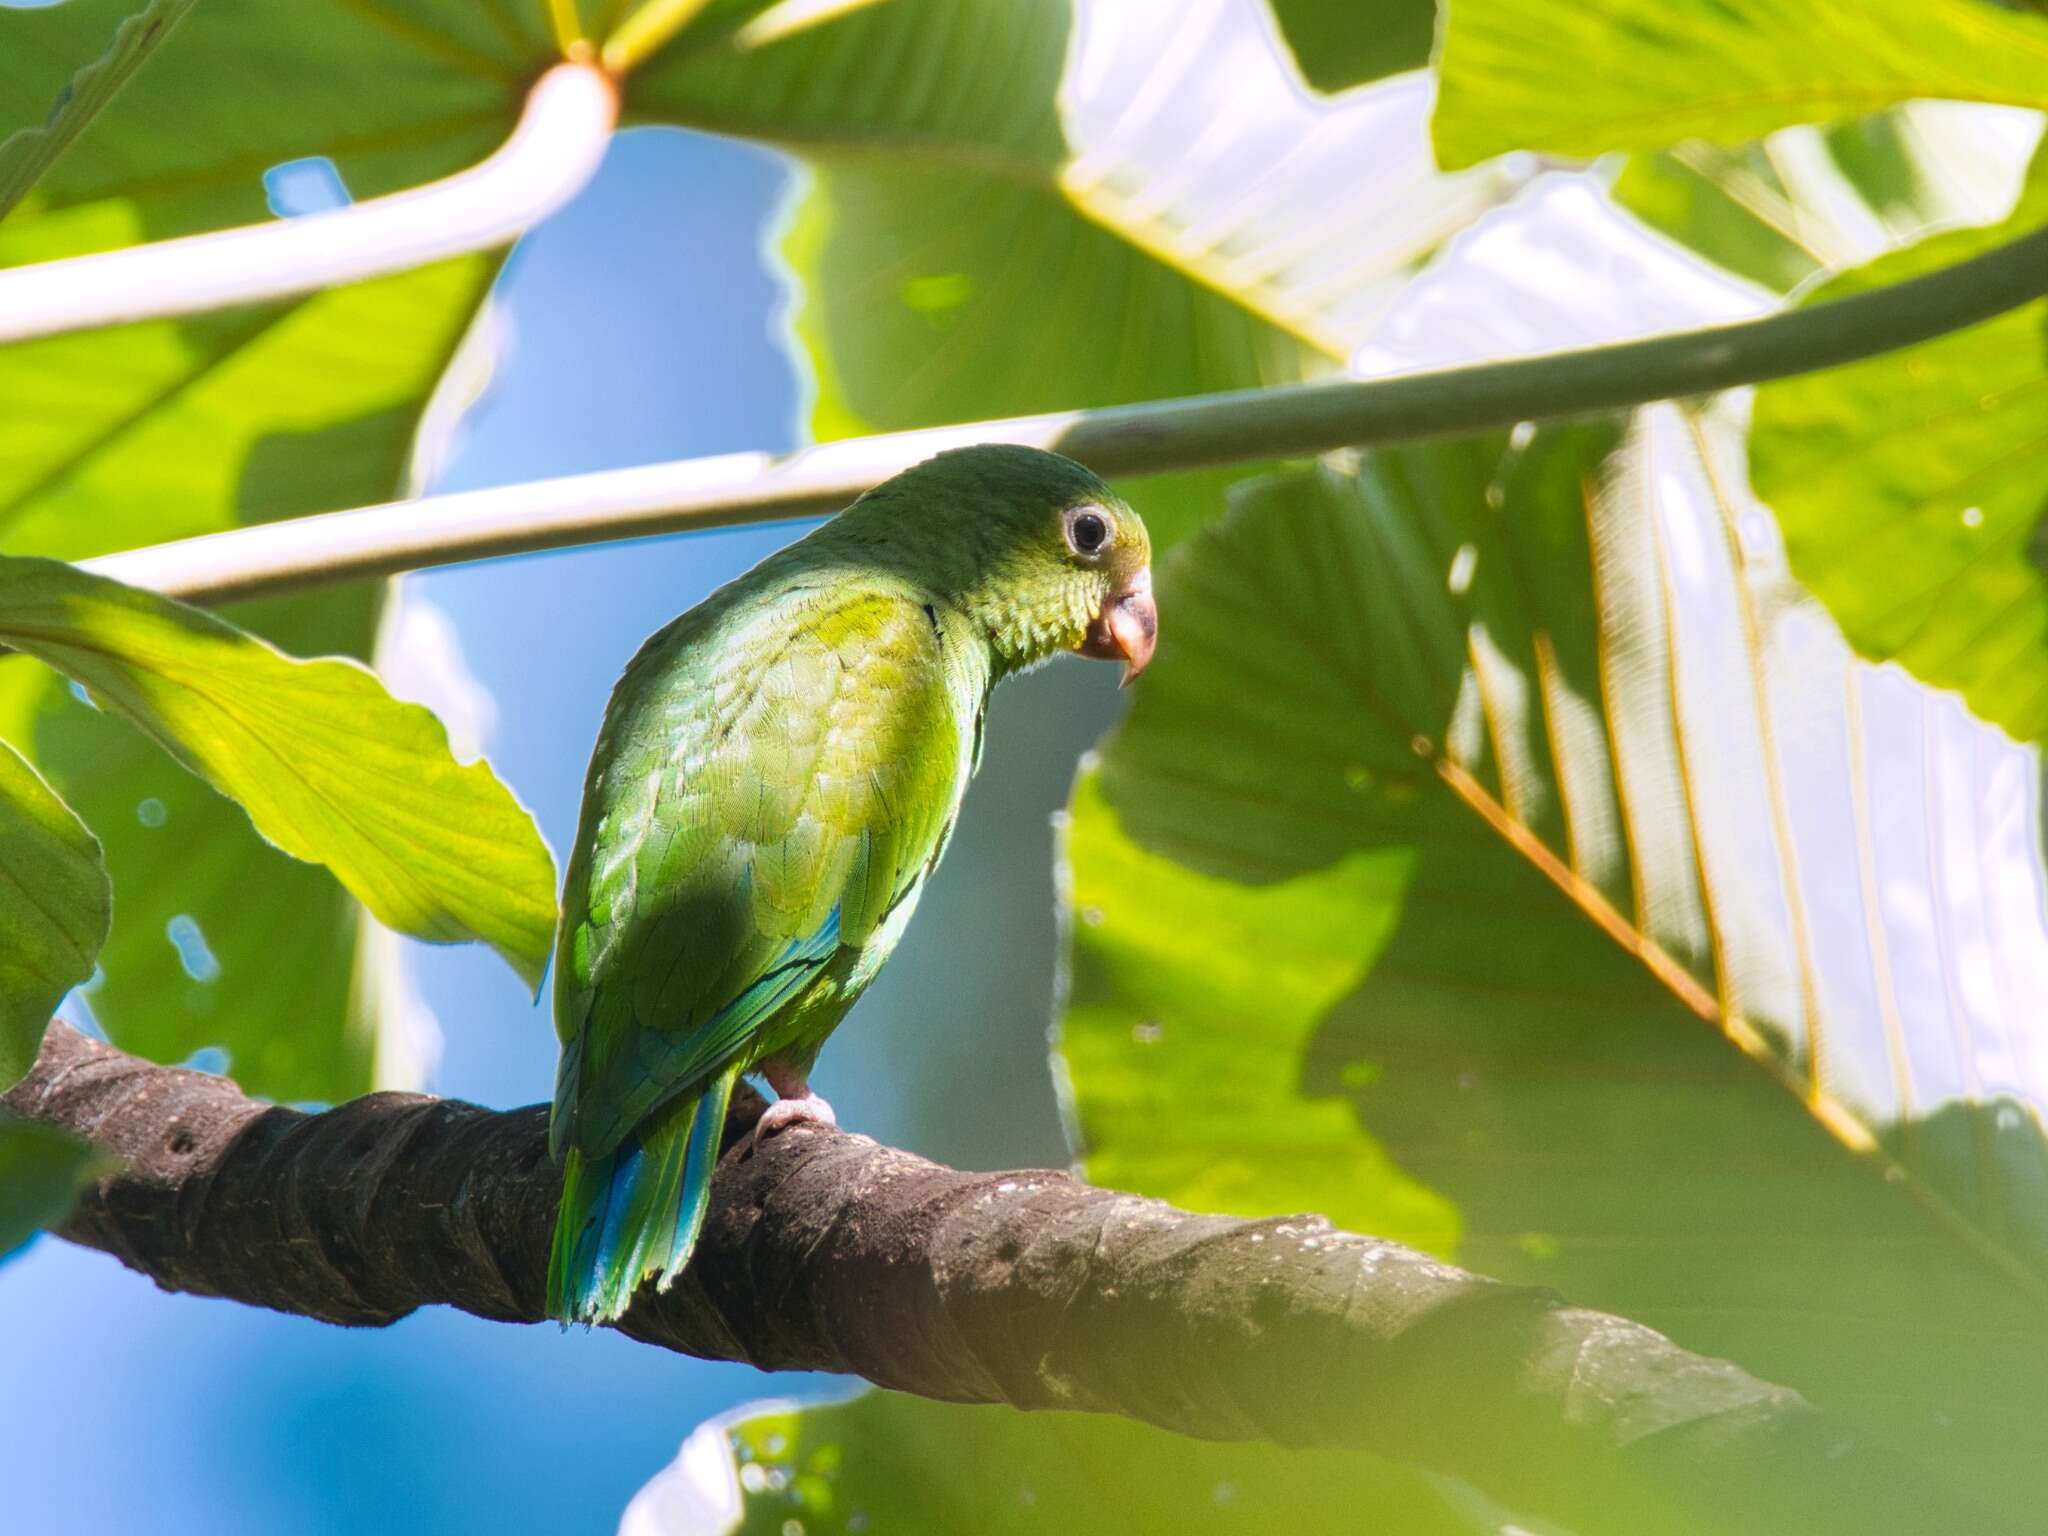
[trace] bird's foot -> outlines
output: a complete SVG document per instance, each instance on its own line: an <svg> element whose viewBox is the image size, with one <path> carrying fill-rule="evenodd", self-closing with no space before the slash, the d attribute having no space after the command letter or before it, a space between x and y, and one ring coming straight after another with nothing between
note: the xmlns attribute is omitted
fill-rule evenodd
<svg viewBox="0 0 2048 1536"><path fill-rule="evenodd" d="M746 1155L751 1155L762 1139L795 1124L809 1123L831 1128L836 1128L836 1117L829 1103L820 1096L807 1091L797 1096L779 1098L766 1108L755 1124L748 1137Z"/></svg>

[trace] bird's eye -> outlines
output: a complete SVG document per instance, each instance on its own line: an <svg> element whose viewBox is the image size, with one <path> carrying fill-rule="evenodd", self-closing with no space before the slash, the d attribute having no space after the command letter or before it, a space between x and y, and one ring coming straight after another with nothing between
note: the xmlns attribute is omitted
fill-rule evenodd
<svg viewBox="0 0 2048 1536"><path fill-rule="evenodd" d="M1109 532L1108 523L1102 514L1093 510L1083 510L1070 517L1067 530L1070 543L1079 554L1088 555L1098 552L1107 540Z"/></svg>

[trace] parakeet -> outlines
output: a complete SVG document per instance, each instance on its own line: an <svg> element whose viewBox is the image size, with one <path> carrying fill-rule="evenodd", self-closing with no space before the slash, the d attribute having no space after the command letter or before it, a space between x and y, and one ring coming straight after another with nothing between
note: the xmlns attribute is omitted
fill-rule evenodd
<svg viewBox="0 0 2048 1536"><path fill-rule="evenodd" d="M548 1310L565 1322L615 1319L649 1278L666 1288L688 1261L704 1215L730 1096L742 1074L760 1074L778 1095L754 1135L806 1119L834 1123L806 1080L819 1048L895 947L944 848L980 754L985 706L994 683L1065 650L1126 663L1126 681L1150 660L1157 630L1146 529L1137 514L1085 468L1058 455L1010 445L944 452L877 487L829 522L718 591L647 640L616 685L587 774L580 823L565 883L555 963L555 1019L562 1046L550 1144L565 1173L548 1278Z"/></svg>

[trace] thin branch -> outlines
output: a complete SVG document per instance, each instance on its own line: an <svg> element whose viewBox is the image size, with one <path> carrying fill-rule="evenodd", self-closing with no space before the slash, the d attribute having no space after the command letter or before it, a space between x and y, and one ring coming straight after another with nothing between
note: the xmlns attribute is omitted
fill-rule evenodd
<svg viewBox="0 0 2048 1536"><path fill-rule="evenodd" d="M618 93L611 79L593 64L567 63L552 67L530 90L523 114L506 144L476 166L427 185L326 212L0 271L0 343L278 298L408 269L439 259L505 244L566 203L596 172L617 117Z"/></svg>
<svg viewBox="0 0 2048 1536"><path fill-rule="evenodd" d="M1862 295L1757 319L1632 342L1370 380L1272 388L873 436L809 448L782 458L758 452L701 458L409 501L255 526L101 557L90 570L202 604L271 595L440 564L672 532L783 519L836 510L876 483L946 447L999 440L1059 450L1109 476L1132 476L1507 427L1522 421L1576 417L1837 366L1963 329L2048 294L2048 229L1952 267Z"/></svg>
<svg viewBox="0 0 2048 1536"><path fill-rule="evenodd" d="M1801 1535L2008 1529L1912 1462L1827 1419L1797 1394L1686 1351L1637 1323L1567 1305L1552 1292L1495 1283L1390 1242L1334 1231L1318 1216L1252 1221L1192 1214L1049 1172L963 1174L848 1133L804 1128L724 1157L698 1256L670 1293L645 1291L617 1327L640 1341L708 1358L840 1372L936 1399L1117 1413L1190 1435L1365 1450L1461 1478L1518 1511L1565 1522L1582 1536L1797 1532ZM62 1235L114 1255L164 1286L353 1325L382 1325L435 1302L506 1322L537 1322L559 1178L547 1157L544 1107L501 1113L423 1096L379 1093L317 1115L255 1103L225 1079L147 1063L52 1024L32 1075L0 1098L5 1110L80 1134L128 1164L88 1194ZM750 1095L727 1128L729 1150L761 1109Z"/></svg>

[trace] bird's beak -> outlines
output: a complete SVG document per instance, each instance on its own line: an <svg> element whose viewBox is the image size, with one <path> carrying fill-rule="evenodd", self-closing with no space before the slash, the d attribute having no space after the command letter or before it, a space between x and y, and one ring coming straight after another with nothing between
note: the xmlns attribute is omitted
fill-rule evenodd
<svg viewBox="0 0 2048 1536"><path fill-rule="evenodd" d="M1106 600L1089 627L1078 653L1091 658L1126 661L1123 684L1127 686L1148 664L1155 650L1158 622L1149 568L1144 568Z"/></svg>

